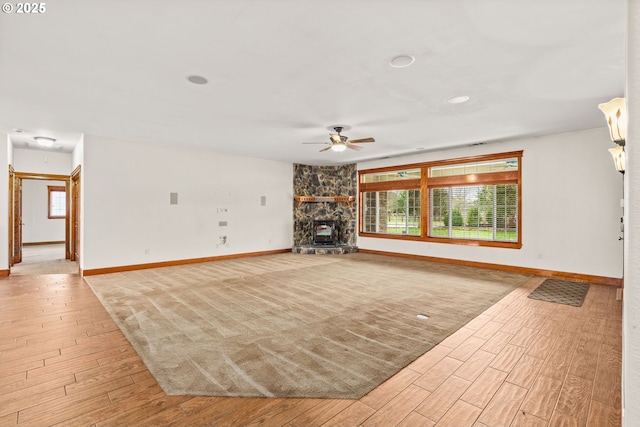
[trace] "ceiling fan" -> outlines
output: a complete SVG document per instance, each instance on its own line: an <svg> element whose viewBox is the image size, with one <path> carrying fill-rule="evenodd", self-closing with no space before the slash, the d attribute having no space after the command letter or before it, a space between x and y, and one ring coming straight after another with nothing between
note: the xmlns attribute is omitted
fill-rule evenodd
<svg viewBox="0 0 640 427"><path fill-rule="evenodd" d="M349 141L348 137L341 135L341 131L345 128L340 126L333 127L337 134L330 134L330 142L306 142L302 144L329 144L329 146L319 151L321 152L326 151L330 149L334 151L339 152L346 150L347 148L355 150L360 150L364 148L354 144L375 142L375 138L367 138L357 139Z"/></svg>

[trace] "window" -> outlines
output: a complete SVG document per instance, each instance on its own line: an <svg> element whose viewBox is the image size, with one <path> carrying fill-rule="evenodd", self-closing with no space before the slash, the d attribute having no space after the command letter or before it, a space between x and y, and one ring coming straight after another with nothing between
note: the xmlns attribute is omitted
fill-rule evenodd
<svg viewBox="0 0 640 427"><path fill-rule="evenodd" d="M362 223L362 230L366 232L399 235L406 235L421 236L421 196L420 185L421 169L409 169L367 174L361 175L361 206L363 206Z"/></svg>
<svg viewBox="0 0 640 427"><path fill-rule="evenodd" d="M519 248L521 244L521 202L520 198L521 178L520 168L522 151L412 165L365 171L360 171L360 234L370 237L403 238L436 242Z"/></svg>
<svg viewBox="0 0 640 427"><path fill-rule="evenodd" d="M66 218L66 191L64 186L48 186L48 218L52 219L59 218Z"/></svg>
<svg viewBox="0 0 640 427"><path fill-rule="evenodd" d="M429 236L434 237L516 242L518 238L517 229L517 214L518 210L517 184L503 184L501 185L468 186L441 188L434 188L430 190L430 200L431 212Z"/></svg>
<svg viewBox="0 0 640 427"><path fill-rule="evenodd" d="M420 199L420 190L388 190L390 191L370 192L364 193L363 197L365 226L366 231L378 233L382 232L392 234L420 235L421 228Z"/></svg>

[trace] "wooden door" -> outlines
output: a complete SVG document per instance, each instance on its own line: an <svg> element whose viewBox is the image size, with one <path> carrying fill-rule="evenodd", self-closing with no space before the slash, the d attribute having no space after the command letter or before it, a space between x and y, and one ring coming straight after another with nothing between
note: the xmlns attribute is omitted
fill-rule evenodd
<svg viewBox="0 0 640 427"><path fill-rule="evenodd" d="M80 232L80 167L79 167L71 173L71 234L70 238L71 244L71 260L79 262Z"/></svg>
<svg viewBox="0 0 640 427"><path fill-rule="evenodd" d="M13 171L13 185L10 192L13 196L12 207L10 211L13 216L13 220L11 224L10 239L12 242L12 249L10 256L14 264L22 262L22 183L24 179L31 179L55 181L64 181L68 189L70 177L66 175L45 174L18 172ZM68 241L69 229L71 228L68 220L66 223L66 230L65 241ZM67 249L67 255L70 259L70 249ZM67 203L67 215L70 207Z"/></svg>
<svg viewBox="0 0 640 427"><path fill-rule="evenodd" d="M9 201L8 205L9 207L8 238L9 246L8 256L9 268L14 264L13 260L14 248L13 229L14 225L14 181L15 177L13 167L9 164L9 187L8 185Z"/></svg>
<svg viewBox="0 0 640 427"><path fill-rule="evenodd" d="M14 183L13 188L13 224L12 228L13 234L13 264L20 263L22 260L22 178L14 177L13 182Z"/></svg>
<svg viewBox="0 0 640 427"><path fill-rule="evenodd" d="M65 259L71 260L72 256L72 244L70 236L72 224L71 211L71 184L70 180L67 180L64 187L65 191Z"/></svg>

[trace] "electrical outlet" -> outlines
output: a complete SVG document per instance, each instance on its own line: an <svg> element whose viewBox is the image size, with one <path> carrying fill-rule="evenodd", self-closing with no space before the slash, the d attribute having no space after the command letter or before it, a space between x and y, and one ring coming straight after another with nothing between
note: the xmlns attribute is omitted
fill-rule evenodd
<svg viewBox="0 0 640 427"><path fill-rule="evenodd" d="M226 235L222 236L219 236L219 242L217 246L227 246L228 244L228 239Z"/></svg>

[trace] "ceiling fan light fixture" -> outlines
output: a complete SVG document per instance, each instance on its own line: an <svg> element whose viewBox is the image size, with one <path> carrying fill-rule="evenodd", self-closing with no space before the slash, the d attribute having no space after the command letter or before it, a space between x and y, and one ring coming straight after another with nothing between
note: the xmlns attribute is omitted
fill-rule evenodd
<svg viewBox="0 0 640 427"><path fill-rule="evenodd" d="M355 144L366 143L370 143L375 142L375 139L371 137L351 140L350 142L347 136L341 134L342 131L351 127L344 125L335 125L327 128L336 132L336 133L329 133L329 142L322 143L320 142L303 142L303 144L326 144L327 146L318 152L332 151L337 152L342 152L348 149L359 151L363 148Z"/></svg>
<svg viewBox="0 0 640 427"><path fill-rule="evenodd" d="M48 137L37 136L33 138L36 142L38 146L42 147L49 148L53 146L56 140L56 139Z"/></svg>

